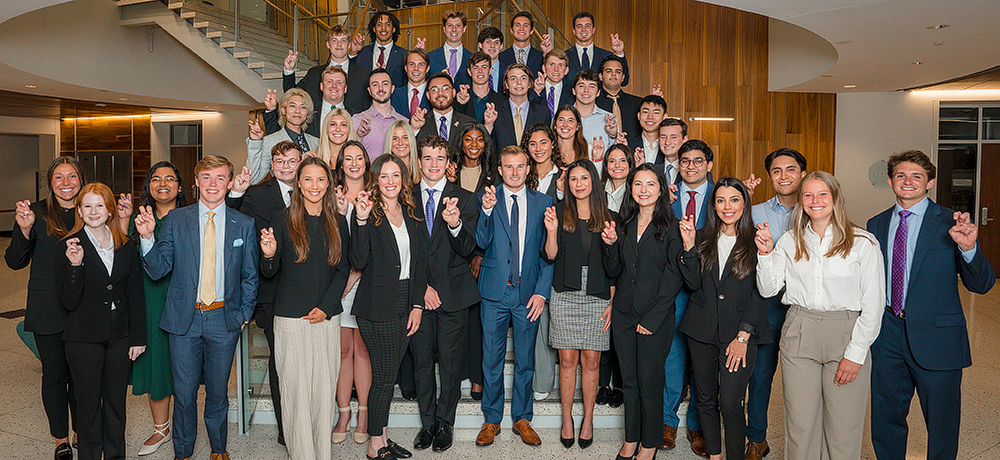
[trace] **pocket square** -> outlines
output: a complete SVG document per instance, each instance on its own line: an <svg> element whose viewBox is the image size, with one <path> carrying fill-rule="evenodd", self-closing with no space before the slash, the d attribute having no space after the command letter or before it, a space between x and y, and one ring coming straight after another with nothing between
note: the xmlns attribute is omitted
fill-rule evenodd
<svg viewBox="0 0 1000 460"><path fill-rule="evenodd" d="M233 247L239 247L243 246L244 242L245 241L241 238L238 238L233 241Z"/></svg>

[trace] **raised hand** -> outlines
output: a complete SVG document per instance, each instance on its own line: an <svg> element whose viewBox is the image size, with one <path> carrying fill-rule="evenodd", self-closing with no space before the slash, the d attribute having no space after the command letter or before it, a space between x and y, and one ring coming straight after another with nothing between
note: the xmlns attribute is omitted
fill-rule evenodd
<svg viewBox="0 0 1000 460"><path fill-rule="evenodd" d="M668 188L669 198L671 203L675 202L678 198L678 194L679 188L676 184L670 183L672 184L668 184Z"/></svg>
<svg viewBox="0 0 1000 460"><path fill-rule="evenodd" d="M748 179L743 181L748 190L749 194L752 196L756 187L762 182L762 178L757 178L752 172Z"/></svg>
<svg viewBox="0 0 1000 460"><path fill-rule="evenodd" d="M441 203L446 206L442 212L442 217L449 226L453 228L458 226L461 222L459 209L457 205L458 201L458 197L443 197Z"/></svg>
<svg viewBox="0 0 1000 460"><path fill-rule="evenodd" d="M654 84L653 86L652 84L651 95L653 95L663 97L662 89L662 85L658 84Z"/></svg>
<svg viewBox="0 0 1000 460"><path fill-rule="evenodd" d="M453 183L457 181L457 163L453 162L449 162L448 166L446 170L445 176L449 182L453 182Z"/></svg>
<svg viewBox="0 0 1000 460"><path fill-rule="evenodd" d="M349 54L352 56L356 56L360 52L364 45L364 37L360 33L356 33L349 45Z"/></svg>
<svg viewBox="0 0 1000 460"><path fill-rule="evenodd" d="M468 103L471 98L469 91L470 86L462 83L459 87L459 91L456 95L455 100L460 104L464 105Z"/></svg>
<svg viewBox="0 0 1000 460"><path fill-rule="evenodd" d="M495 103L487 103L486 108L484 112L484 124L492 133L492 129L498 117L498 113L495 108Z"/></svg>
<svg viewBox="0 0 1000 460"><path fill-rule="evenodd" d="M276 242L274 235L273 228L261 228L260 244L261 252L264 257L270 259L274 257L276 253Z"/></svg>
<svg viewBox="0 0 1000 460"><path fill-rule="evenodd" d="M372 211L373 205L370 192L363 191L358 193L356 205L356 218L360 221L366 221Z"/></svg>
<svg viewBox="0 0 1000 460"><path fill-rule="evenodd" d="M15 221L25 237L30 239L30 231L35 221L35 213L30 208L30 201L24 200L16 203L16 208Z"/></svg>
<svg viewBox="0 0 1000 460"><path fill-rule="evenodd" d="M695 243L696 229L696 224L693 215L685 215L678 223L683 245L685 251L689 250L694 247Z"/></svg>
<svg viewBox="0 0 1000 460"><path fill-rule="evenodd" d="M345 189L343 185L338 185L335 190L336 202L337 202L338 210L341 214L345 213L348 208L348 198L347 200Z"/></svg>
<svg viewBox="0 0 1000 460"><path fill-rule="evenodd" d="M256 119L251 119L253 120L248 120L249 130L249 138L255 140L262 140L264 137L264 132Z"/></svg>
<svg viewBox="0 0 1000 460"><path fill-rule="evenodd" d="M605 148L605 144L602 136L597 136L599 137L594 137L594 141L592 145L591 158L594 163L599 162L603 160L604 156Z"/></svg>
<svg viewBox="0 0 1000 460"><path fill-rule="evenodd" d="M135 219L135 227L141 238L149 240L152 237L155 229L155 217L151 206L139 206L139 212Z"/></svg>
<svg viewBox="0 0 1000 460"><path fill-rule="evenodd" d="M72 266L80 266L83 262L84 252L83 248L79 244L79 238L71 238L66 241L67 246L66 255Z"/></svg>
<svg viewBox="0 0 1000 460"><path fill-rule="evenodd" d="M616 229L616 225L615 221L611 220L606 222L602 231L601 236L605 244L612 245L617 241L618 237Z"/></svg>
<svg viewBox="0 0 1000 460"><path fill-rule="evenodd" d="M550 206L545 209L544 216L544 225L550 236L555 234L558 229L558 220L555 208L555 206Z"/></svg>
<svg viewBox="0 0 1000 460"><path fill-rule="evenodd" d="M371 120L370 117L365 117L359 122L356 132L359 140L360 140L370 133L372 129L370 125Z"/></svg>
<svg viewBox="0 0 1000 460"><path fill-rule="evenodd" d="M413 113L410 119L410 123L412 130L416 133L425 125L426 121L425 117L428 109L421 108L417 108Z"/></svg>
<svg viewBox="0 0 1000 460"><path fill-rule="evenodd" d="M566 168L561 168L561 172L557 180L556 186L558 191L565 193L565 185L567 170Z"/></svg>
<svg viewBox="0 0 1000 460"><path fill-rule="evenodd" d="M543 54L544 55L550 52L553 48L553 45L550 34L544 34L540 43L540 47Z"/></svg>
<svg viewBox="0 0 1000 460"><path fill-rule="evenodd" d="M495 186L489 186L485 188L482 198L482 208L485 212L491 209L497 204L496 188Z"/></svg>
<svg viewBox="0 0 1000 460"><path fill-rule="evenodd" d="M615 143L627 145L627 133L623 132L619 132L615 138Z"/></svg>
<svg viewBox="0 0 1000 460"><path fill-rule="evenodd" d="M953 217L956 222L954 226L949 229L949 234L963 252L972 250L976 246L978 235L978 226L972 223L970 213L955 212Z"/></svg>
<svg viewBox="0 0 1000 460"><path fill-rule="evenodd" d="M625 46L624 42L620 39L618 34L611 34L612 50L615 55L620 55L624 54L625 50Z"/></svg>
<svg viewBox="0 0 1000 460"><path fill-rule="evenodd" d="M774 241L767 222L756 224L757 229L755 241L759 253L764 254L770 253L774 247Z"/></svg>
<svg viewBox="0 0 1000 460"><path fill-rule="evenodd" d="M238 193L244 193L250 185L250 181L252 170L246 166L243 166L241 173L234 178L234 181L232 191Z"/></svg>
<svg viewBox="0 0 1000 460"><path fill-rule="evenodd" d="M425 49L426 43L426 38L420 37L416 39L416 42L414 48L417 49Z"/></svg>
<svg viewBox="0 0 1000 460"><path fill-rule="evenodd" d="M605 117L605 132L609 135L609 139L612 139L616 137L619 131L617 121L613 114L608 113Z"/></svg>
<svg viewBox="0 0 1000 460"><path fill-rule="evenodd" d="M646 163L645 155L643 147L637 147L634 151L634 164L637 166Z"/></svg>
<svg viewBox="0 0 1000 460"><path fill-rule="evenodd" d="M278 102L277 91L274 89L268 89L266 95L264 99L265 108L270 111L271 110L276 110L278 106Z"/></svg>
<svg viewBox="0 0 1000 460"><path fill-rule="evenodd" d="M127 194L122 193L118 199L116 209L120 227L125 234L128 230L128 223L133 211L133 202L131 193Z"/></svg>
<svg viewBox="0 0 1000 460"><path fill-rule="evenodd" d="M288 54L284 60L284 70L291 71L295 70L296 64L297 64L298 52L293 50L289 50Z"/></svg>
<svg viewBox="0 0 1000 460"><path fill-rule="evenodd" d="M544 72L540 71L539 70L537 78L534 79L533 84L533 88L536 94L540 95L544 92L545 86L545 76Z"/></svg>

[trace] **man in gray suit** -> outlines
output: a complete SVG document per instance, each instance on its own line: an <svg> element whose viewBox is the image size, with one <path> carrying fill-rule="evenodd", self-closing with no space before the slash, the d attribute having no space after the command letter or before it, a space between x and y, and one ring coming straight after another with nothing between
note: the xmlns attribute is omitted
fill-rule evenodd
<svg viewBox="0 0 1000 460"><path fill-rule="evenodd" d="M271 150L281 141L291 141L298 144L303 155L317 150L319 145L319 139L305 132L306 127L312 122L313 106L312 100L306 91L296 88L292 88L283 94L278 103L279 109L279 123L280 129L266 136L256 120L249 121L250 131L247 141L247 160L246 164L251 170L250 184L258 184L270 171ZM269 92L268 98L273 97L274 93Z"/></svg>

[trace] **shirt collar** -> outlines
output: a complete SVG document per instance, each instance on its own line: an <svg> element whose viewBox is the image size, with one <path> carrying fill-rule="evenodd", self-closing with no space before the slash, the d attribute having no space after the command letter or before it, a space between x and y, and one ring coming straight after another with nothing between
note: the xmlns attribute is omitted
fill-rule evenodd
<svg viewBox="0 0 1000 460"><path fill-rule="evenodd" d="M925 197L915 204L908 209L908 211L915 215L922 217L925 213L929 204L929 199L925 196ZM894 216L898 217L900 211L905 210L897 202L894 208Z"/></svg>
<svg viewBox="0 0 1000 460"><path fill-rule="evenodd" d="M509 198L512 195L516 195L520 202L519 206L523 205L527 194L527 187L523 185L519 192L512 192L508 189L506 185L503 185L505 199Z"/></svg>
<svg viewBox="0 0 1000 460"><path fill-rule="evenodd" d="M682 182L681 183L679 188L679 192L695 191L698 194L704 196L707 192L709 182L707 180L696 188L692 190L686 183Z"/></svg>
<svg viewBox="0 0 1000 460"><path fill-rule="evenodd" d="M791 209L785 207L778 198L777 196L770 198L770 206L773 211L777 213L784 213L786 214L791 212Z"/></svg>
<svg viewBox="0 0 1000 460"><path fill-rule="evenodd" d="M279 180L276 179L283 201L285 197L289 196L289 192L293 190L292 187Z"/></svg>
<svg viewBox="0 0 1000 460"><path fill-rule="evenodd" d="M417 89L420 94L423 94L426 88L426 80L419 85L415 86L414 87L411 83L407 82L408 93L411 93L413 89Z"/></svg>
<svg viewBox="0 0 1000 460"><path fill-rule="evenodd" d="M456 50L457 54L457 58L460 59L462 58L462 49L464 49L460 46L455 48L453 48L446 43L443 45L443 49L445 52L445 57L446 59L450 59L451 50Z"/></svg>
<svg viewBox="0 0 1000 460"><path fill-rule="evenodd" d="M349 58L345 59L345 61L341 63L337 63L333 61L331 56L331 58L329 62L328 67L331 67L339 65L345 72L349 71L350 60Z"/></svg>
<svg viewBox="0 0 1000 460"><path fill-rule="evenodd" d="M421 191L425 191L429 189L432 189L439 193L443 192L445 180L443 179L439 181L435 186L430 186L423 178L421 181ZM439 196L441 195L436 195Z"/></svg>
<svg viewBox="0 0 1000 460"><path fill-rule="evenodd" d="M515 60L516 60L518 52L520 51L524 51L526 55L529 54L531 48L530 44L527 46L523 48L518 47L516 44L512 44L512 49L514 54Z"/></svg>
<svg viewBox="0 0 1000 460"><path fill-rule="evenodd" d="M203 202L199 200L198 203L199 211L199 215L207 216L207 212L212 211L216 213L216 217L224 216L226 207L225 202L219 203L221 204L214 209L209 209Z"/></svg>

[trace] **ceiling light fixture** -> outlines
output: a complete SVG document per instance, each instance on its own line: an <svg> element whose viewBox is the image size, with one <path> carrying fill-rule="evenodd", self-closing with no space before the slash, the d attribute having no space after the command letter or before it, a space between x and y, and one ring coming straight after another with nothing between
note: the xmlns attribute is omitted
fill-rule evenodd
<svg viewBox="0 0 1000 460"><path fill-rule="evenodd" d="M912 62L912 65L921 65L925 64L925 61L916 61Z"/></svg>
<svg viewBox="0 0 1000 460"><path fill-rule="evenodd" d="M946 43L943 41L938 41L933 43L936 46L940 46Z"/></svg>
<svg viewBox="0 0 1000 460"><path fill-rule="evenodd" d="M937 30L949 28L951 26L948 24L939 24L937 25L931 25L926 27L926 29L931 30Z"/></svg>
<svg viewBox="0 0 1000 460"><path fill-rule="evenodd" d="M180 113L157 113L130 115L94 116L96 117L75 117L63 118L62 121L79 120L108 119L116 119L133 118L171 116L196 116L213 114L217 114L219 112L182 112ZM96 104L100 107L106 106L106 104Z"/></svg>
<svg viewBox="0 0 1000 460"><path fill-rule="evenodd" d="M857 85L851 84L849 85L844 85L844 88L849 88L847 89L853 88L857 87L855 86Z"/></svg>
<svg viewBox="0 0 1000 460"><path fill-rule="evenodd" d="M35 85L28 84L24 85L24 87L30 89L34 89L38 87Z"/></svg>
<svg viewBox="0 0 1000 460"><path fill-rule="evenodd" d="M853 42L850 40L847 40L843 41L839 41L835 43L838 45L845 45L850 44Z"/></svg>
<svg viewBox="0 0 1000 460"><path fill-rule="evenodd" d="M118 100L121 101L128 101L128 98L123 97L119 97Z"/></svg>
<svg viewBox="0 0 1000 460"><path fill-rule="evenodd" d="M689 121L713 121L730 122L735 120L735 118L729 117L689 117Z"/></svg>

